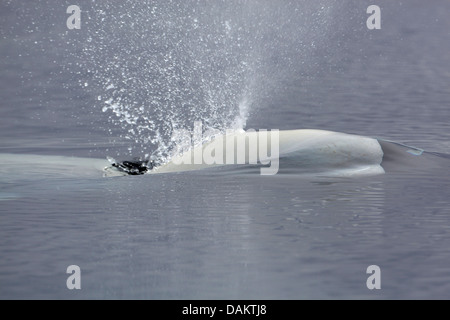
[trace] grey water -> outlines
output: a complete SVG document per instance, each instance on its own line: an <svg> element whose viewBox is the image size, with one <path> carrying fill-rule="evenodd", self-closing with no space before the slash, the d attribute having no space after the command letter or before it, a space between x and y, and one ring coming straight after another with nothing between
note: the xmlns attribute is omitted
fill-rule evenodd
<svg viewBox="0 0 450 320"><path fill-rule="evenodd" d="M26 1L1 1L0 15L0 153L17 153L17 166L0 177L0 299L450 299L450 129L450 1L376 1L381 9L381 30L369 30L366 25L368 1L230 1L144 2L151 10L142 10L131 0L115 7L110 2L70 1L39 1L31 7ZM388 159L385 175L360 178L308 178L285 174L271 176L214 174L210 171L106 178L101 175L21 175L21 154L69 156L99 158L141 156L157 147L156 129L166 141L171 123L181 126L193 125L193 120L204 120L212 126L229 126L239 115L242 98L248 98L248 115L244 116L245 128L286 129L316 128L369 136L405 143L428 151L409 163ZM82 9L80 30L67 30L67 7L75 3ZM81 290L68 290L66 268L77 264L81 270ZM381 272L381 289L369 290L366 285L369 265L379 265ZM124 111L150 119L147 128L125 120ZM231 38L215 37L223 19L226 30L238 30ZM103 111L105 98L124 103L121 109ZM139 106L148 100L155 101L152 111L140 112ZM206 54L197 48L199 38L209 39ZM211 86L195 85L200 76ZM145 57L149 64L135 62L138 56ZM112 82L118 90L106 89Z"/></svg>

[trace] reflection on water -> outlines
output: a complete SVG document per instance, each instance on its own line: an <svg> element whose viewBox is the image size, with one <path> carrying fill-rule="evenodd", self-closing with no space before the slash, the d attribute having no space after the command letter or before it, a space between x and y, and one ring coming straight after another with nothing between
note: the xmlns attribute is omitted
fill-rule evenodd
<svg viewBox="0 0 450 320"><path fill-rule="evenodd" d="M290 129L316 128L386 138L441 153L435 157L425 152L420 158L384 159L385 175L355 179L307 178L285 173L271 177L244 174L222 175L190 173L104 179L73 174L52 178L53 164L46 174L25 174L25 166L11 172L0 162L0 298L224 298L228 299L371 298L450 298L450 248L449 163L441 154L449 152L450 93L448 88L450 55L448 0L435 0L432 5L421 0L410 0L407 7L399 2L386 1L382 4L383 26L379 33L365 29L367 3L359 1L320 1L335 8L327 16L314 14L318 2L291 2L290 7L302 7L297 13L272 1L264 1L276 11L259 8L254 13L275 23L263 27L255 39L251 31L241 44L262 43L254 52L267 55L252 75L257 83L246 83L231 70L242 70L235 55L217 55L223 63L210 70L211 63L200 63L190 79L205 74L204 90L215 84L220 94L209 104L202 104L208 90L180 92L180 88L189 88L189 83L177 83L178 77L153 76L161 69L139 67L143 62L162 64L161 52L175 51L171 74L176 76L181 59L190 71L196 51L187 56L179 45L153 53L157 48L149 42L136 41L143 49L141 62L129 58L128 42L138 35L150 36L143 23L121 25L116 43L101 30L94 38L105 36L97 45L117 46L119 50L95 50L89 65L81 58L78 68L69 53L81 53L83 46L90 50L96 46L86 40L96 29L83 24L80 33L68 32L64 23L66 4L42 1L33 8L20 1L1 2L0 81L0 152L103 158L107 155L128 154L129 140L117 138L125 133L117 126L111 126L100 106L107 98L101 84L111 79L120 84L135 115L140 112L140 104L149 103L148 96L166 94L155 113L160 115L153 125L171 128L171 115L188 121L184 113L203 119L211 108L227 109L237 91L249 91L253 102L246 127ZM82 272L82 290L70 292L66 287L66 266L78 264ZM366 289L366 267L375 264L381 267L382 289L375 292ZM286 12L294 19L276 25L277 12ZM184 37L176 31L184 24L171 24L174 40ZM231 58L230 73L216 73ZM233 16L233 6L223 16L232 15L231 25L245 15ZM88 13L93 2L80 2L83 12ZM116 18L112 12L107 26L117 27ZM159 1L163 7L178 6L178 2ZM115 101L121 97L121 91L110 92ZM145 20L146 9L139 12L139 22ZM208 118L221 120L223 113L218 113ZM118 2L111 7L132 9ZM205 15L200 21L209 21L215 15ZM251 20L245 20L245 25L254 28ZM236 118L226 115L227 124ZM90 26L103 22L91 20ZM197 32L209 31L201 26Z"/></svg>
<svg viewBox="0 0 450 320"><path fill-rule="evenodd" d="M231 176L190 173L68 181L60 180L48 181L44 184L17 185L21 197L2 202L2 214L0 254L0 297L5 298L190 298L382 298L446 297L448 293L449 273L444 266L449 257L449 210L446 195L434 191L449 187L450 179L439 179L431 171L429 176L393 174L357 179L303 179L286 175L267 177L256 175L237 175ZM65 289L65 268L73 263L82 268L83 288L75 293ZM371 293L365 286L367 265L378 264L383 272L383 290Z"/></svg>

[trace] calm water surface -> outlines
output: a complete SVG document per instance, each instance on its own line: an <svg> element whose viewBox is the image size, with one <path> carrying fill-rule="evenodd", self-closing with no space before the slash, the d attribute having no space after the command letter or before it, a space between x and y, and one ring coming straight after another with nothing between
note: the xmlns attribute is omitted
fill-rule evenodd
<svg viewBox="0 0 450 320"><path fill-rule="evenodd" d="M308 298L357 299L450 298L450 180L448 159L425 155L414 165L399 163L384 175L356 179L308 178L284 174L275 176L186 173L116 178L25 175L8 172L0 176L0 298L73 299L304 299ZM367 1L350 1L337 6L324 36L317 30L309 30L323 40L322 47L308 56L290 56L295 72L287 73L285 80L267 78L273 85L250 111L246 128L319 128L384 138L410 144L433 152L450 153L450 21L446 15L450 8L450 1L379 1L382 9L382 30L370 31L365 28ZM74 35L65 31L66 3L43 1L32 10L22 1L0 4L0 152L75 156L100 158L126 152L129 141L119 137L120 128L113 127L96 103L101 88L84 89L80 84L92 78L90 73L69 73L65 67L72 59L68 54ZM83 289L70 291L66 287L66 267L74 264L81 267ZM370 291L366 286L368 265L379 265L382 273L382 289ZM301 73L295 66L306 62L311 65ZM89 12L89 2L81 2L80 6ZM305 0L305 10L313 5ZM84 25L77 37L83 38ZM111 135L104 128L110 126Z"/></svg>

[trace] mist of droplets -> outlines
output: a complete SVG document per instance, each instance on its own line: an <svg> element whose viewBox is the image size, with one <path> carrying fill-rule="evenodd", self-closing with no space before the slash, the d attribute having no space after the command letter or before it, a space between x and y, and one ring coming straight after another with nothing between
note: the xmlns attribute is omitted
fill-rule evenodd
<svg viewBox="0 0 450 320"><path fill-rule="evenodd" d="M315 23L307 27L310 33L315 33L326 19L327 8L319 7L311 9L316 15L303 12L297 2L275 3L268 1L141 1L93 2L92 7L84 11L85 23L82 27L88 33L81 52L75 52L81 58L77 65L92 77L89 81L101 88L92 108L101 108L108 120L110 133L114 135L119 127L120 136L129 142L129 156L151 156L161 162L167 161L174 146L172 135L177 130L193 131L194 121L201 121L204 129L224 132L228 129L244 129L248 115L257 111L258 97L269 94L298 63L297 59L304 59L306 49L314 48L317 42L308 38L307 32L299 27L307 24L309 19Z"/></svg>

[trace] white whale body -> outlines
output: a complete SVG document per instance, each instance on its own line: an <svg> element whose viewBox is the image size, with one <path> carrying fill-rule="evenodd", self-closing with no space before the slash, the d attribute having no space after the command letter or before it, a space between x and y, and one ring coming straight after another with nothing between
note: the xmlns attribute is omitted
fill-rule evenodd
<svg viewBox="0 0 450 320"><path fill-rule="evenodd" d="M321 176L354 176L384 174L382 164L384 153L378 140L368 137L322 130L305 130L260 131L251 133L241 131L222 136L217 136L212 140L175 156L168 162L147 172L150 174L158 174L210 169L215 170L219 168L221 174L255 173L260 174L264 168L272 170L270 174L291 174ZM48 177L91 177L100 175L109 176L120 176L126 174L117 170L105 159L82 158L74 157L8 154L0 154L0 175L2 181L14 179L18 175ZM211 163L211 155L222 157L222 162ZM232 158L226 143L230 144L235 143ZM267 141L267 150L261 147L265 137ZM238 141L245 141L244 147L238 145ZM256 158L251 155L256 150L257 154Z"/></svg>
<svg viewBox="0 0 450 320"><path fill-rule="evenodd" d="M385 172L381 166L383 155L383 151L378 141L372 138L361 136L322 130L287 130L275 132L267 131L267 142L261 143L263 131L253 132L257 138L252 142L245 131L222 136L182 154L177 155L169 162L151 171L152 174L198 170L218 166L237 165L239 153L245 153L244 164L251 164L251 153L257 153L256 162L266 164L265 168L273 168L269 174L275 174L279 172L289 172L331 175L360 175L381 174ZM221 150L222 160L220 164L211 164L204 159L208 157L211 150ZM227 161L227 156L230 150L226 145L231 139L234 153L231 158L235 161ZM238 147L238 140L247 137L244 149ZM196 155L203 155L202 162L196 161ZM267 146L267 151L260 153L262 144ZM275 157L273 150L276 141L278 143L277 150Z"/></svg>

